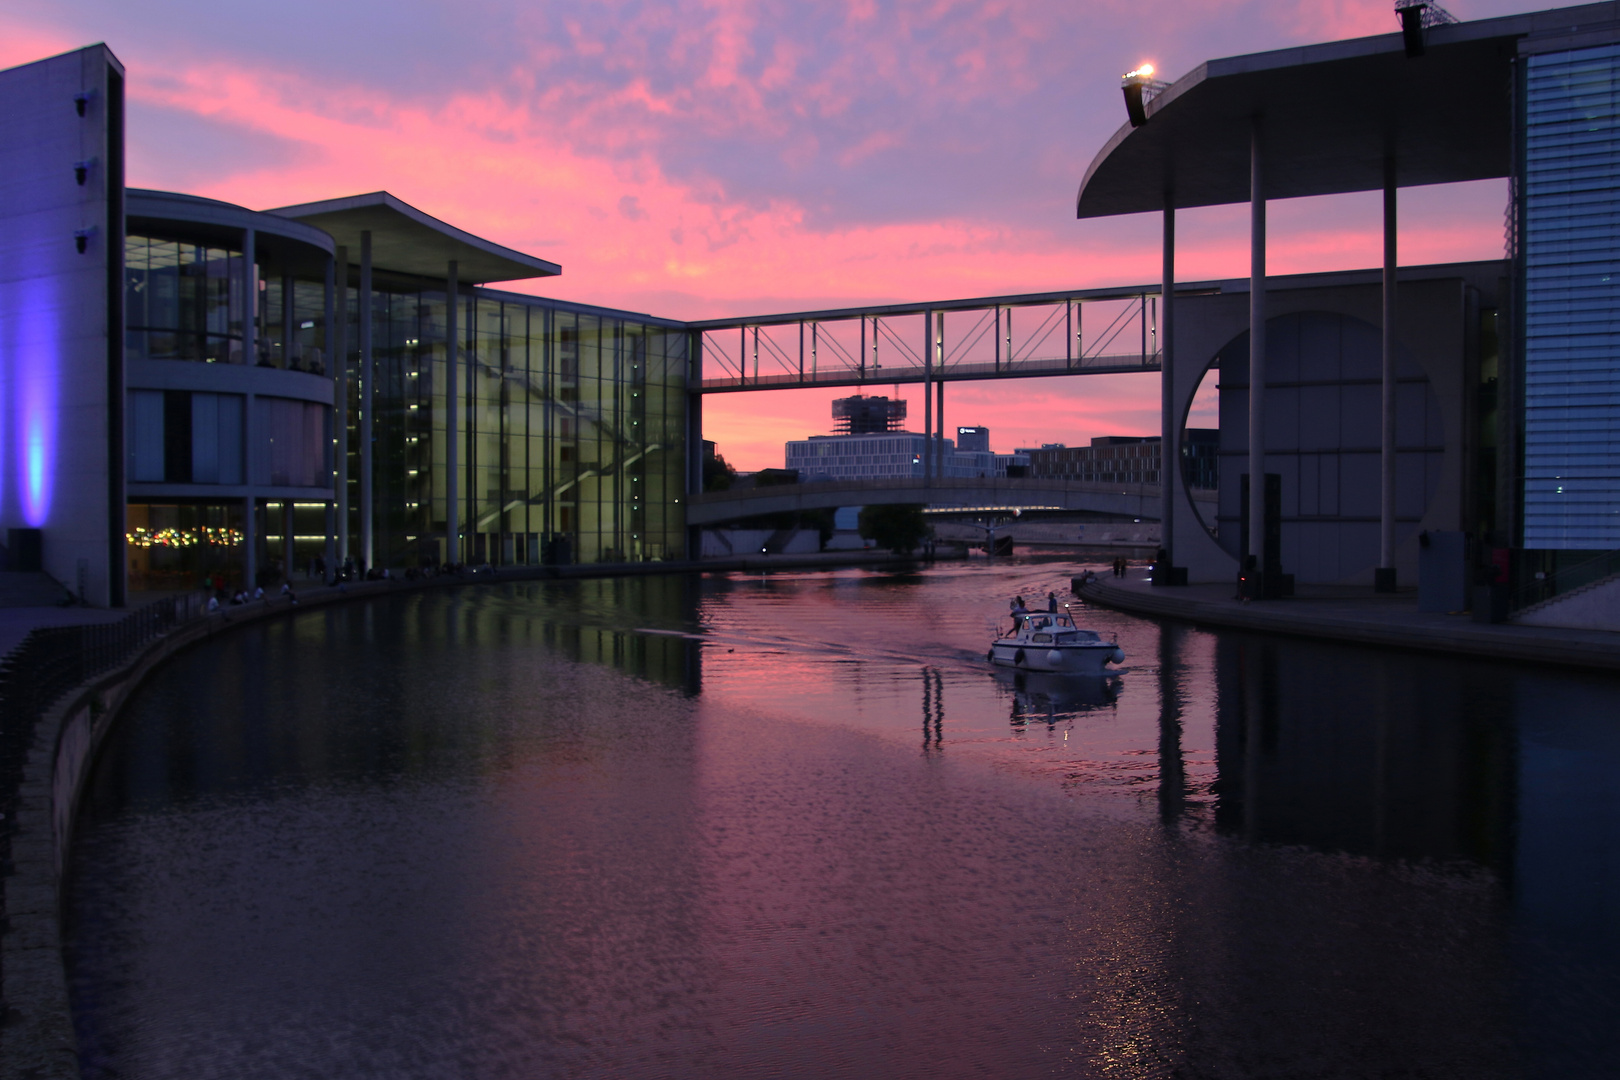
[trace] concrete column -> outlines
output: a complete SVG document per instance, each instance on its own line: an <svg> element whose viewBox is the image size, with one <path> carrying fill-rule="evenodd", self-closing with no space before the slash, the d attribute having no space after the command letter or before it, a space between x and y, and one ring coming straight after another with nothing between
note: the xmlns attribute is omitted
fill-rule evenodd
<svg viewBox="0 0 1620 1080"><path fill-rule="evenodd" d="M374 406L373 327L372 234L368 229L361 232L361 252L359 308L360 386L360 554L368 571L374 567L373 536L373 416Z"/></svg>
<svg viewBox="0 0 1620 1080"><path fill-rule="evenodd" d="M688 358L686 434L688 468L685 505L691 506L692 497L703 492L703 434L701 381L703 336L702 331L690 331L688 337ZM702 552L702 527L688 525L686 532L687 551L685 558L693 560L700 559Z"/></svg>
<svg viewBox="0 0 1620 1080"><path fill-rule="evenodd" d="M290 371L294 357L294 340L298 330L295 320L294 289L294 280L291 275L283 274L282 279L282 368Z"/></svg>
<svg viewBox="0 0 1620 1080"><path fill-rule="evenodd" d="M933 350L931 346L933 315L932 311L924 311L924 370L923 393L925 437L923 456L925 486L933 481L934 469L935 447L933 429L933 397L932 390L933 368Z"/></svg>
<svg viewBox="0 0 1620 1080"><path fill-rule="evenodd" d="M243 230L243 258L242 285L244 301L243 320L243 364L250 367L257 363L256 319L257 311L256 233L253 228Z"/></svg>
<svg viewBox="0 0 1620 1080"><path fill-rule="evenodd" d="M348 347L347 342L348 308L347 285L349 266L346 246L337 246L335 262L335 317L329 324L331 331L331 359L334 390L333 434L337 533L337 550L333 568L350 557L349 455L348 376Z"/></svg>
<svg viewBox="0 0 1620 1080"><path fill-rule="evenodd" d="M1396 389L1394 357L1397 274L1397 193L1394 158L1386 158L1383 197L1383 264L1382 287L1380 550L1379 563L1375 573L1375 591L1392 593L1396 588L1396 571L1394 565L1394 534L1396 467L1395 429L1396 425Z"/></svg>
<svg viewBox="0 0 1620 1080"><path fill-rule="evenodd" d="M336 309L335 300L335 285L336 271L335 260L327 259L325 270L322 335L326 365L332 373L342 370L334 350ZM334 373L334 408L330 412L323 464L329 483L336 485L336 460L339 455L335 441L344 435L344 429L336 421L342 408L341 399L336 392L341 386ZM327 499L324 508L324 545L323 558L329 569L334 563L335 555L334 538L335 520L333 499Z"/></svg>
<svg viewBox="0 0 1620 1080"><path fill-rule="evenodd" d="M1162 286L1159 324L1157 335L1161 366L1161 545L1165 552L1165 569L1175 566L1174 541L1175 482L1179 469L1180 418L1176 414L1174 388L1174 297L1175 209L1172 195L1167 192L1163 220ZM1155 584L1168 583L1170 575L1166 574L1164 583L1156 574Z"/></svg>
<svg viewBox="0 0 1620 1080"><path fill-rule="evenodd" d="M1265 285L1266 207L1263 183L1260 117L1255 117L1251 134L1251 254L1249 412L1248 457L1250 481L1248 555L1254 556L1257 570L1264 570L1265 497L1264 424L1264 383L1266 375L1266 304Z"/></svg>
<svg viewBox="0 0 1620 1080"><path fill-rule="evenodd" d="M937 451L938 455L938 464L936 474L940 479L945 479L948 475L946 467L945 434L947 430L945 420L945 387L942 375L942 365L936 361L936 425L938 433Z"/></svg>
<svg viewBox="0 0 1620 1080"><path fill-rule="evenodd" d="M253 487L258 472L257 465L262 456L262 433L258 426L255 394L249 392L244 397L244 477L246 492L244 499L244 586L250 594L258 577L256 523L254 514L255 498ZM243 232L243 357L244 365L250 367L257 363L258 280L256 262L256 231L250 228Z"/></svg>
<svg viewBox="0 0 1620 1080"><path fill-rule="evenodd" d="M294 546L295 508L293 501L285 498L282 502L282 529L283 541L282 560L284 579L289 582L293 579L294 557L295 550Z"/></svg>
<svg viewBox="0 0 1620 1080"><path fill-rule="evenodd" d="M458 264L452 259L447 265L446 294L446 382L445 389L446 487L446 561L453 564L460 562L459 535L459 417L460 407L458 385Z"/></svg>
<svg viewBox="0 0 1620 1080"><path fill-rule="evenodd" d="M255 507L256 500L251 491L243 501L244 505L243 530L244 542L244 589L250 596L255 586L257 578L257 537Z"/></svg>

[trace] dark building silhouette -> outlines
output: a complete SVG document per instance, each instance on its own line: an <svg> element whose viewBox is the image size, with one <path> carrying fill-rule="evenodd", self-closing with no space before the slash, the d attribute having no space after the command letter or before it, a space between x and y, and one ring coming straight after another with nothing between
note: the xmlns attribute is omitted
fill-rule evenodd
<svg viewBox="0 0 1620 1080"><path fill-rule="evenodd" d="M836 399L832 404L835 434L842 435L878 434L902 431L907 409L906 401L892 400L885 396L854 395L848 398Z"/></svg>

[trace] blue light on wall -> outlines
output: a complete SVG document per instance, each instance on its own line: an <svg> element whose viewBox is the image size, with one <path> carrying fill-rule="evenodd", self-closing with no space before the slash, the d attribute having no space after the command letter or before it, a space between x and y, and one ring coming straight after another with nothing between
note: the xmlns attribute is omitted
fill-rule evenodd
<svg viewBox="0 0 1620 1080"><path fill-rule="evenodd" d="M22 328L13 357L14 418L11 426L18 440L16 459L22 467L18 485L23 520L30 527L43 527L49 517L56 469L58 410L58 328L53 325L54 304L50 303L50 282L37 280L21 290L19 307L10 314Z"/></svg>

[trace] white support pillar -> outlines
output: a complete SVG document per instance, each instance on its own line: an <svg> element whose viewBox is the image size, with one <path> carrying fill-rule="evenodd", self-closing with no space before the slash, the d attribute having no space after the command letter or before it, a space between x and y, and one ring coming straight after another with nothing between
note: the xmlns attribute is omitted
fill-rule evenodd
<svg viewBox="0 0 1620 1080"><path fill-rule="evenodd" d="M1378 567L1375 571L1375 591L1394 592L1396 588L1396 573L1394 562L1396 463L1396 386L1394 356L1397 273L1397 193L1394 158L1386 158L1383 197L1383 242L1381 361L1381 434L1380 551Z"/></svg>
<svg viewBox="0 0 1620 1080"><path fill-rule="evenodd" d="M1066 366L1072 366L1074 358L1074 302L1072 298L1065 300L1065 312Z"/></svg>
<svg viewBox="0 0 1620 1080"><path fill-rule="evenodd" d="M298 331L294 298L295 289L293 276L289 274L282 274L282 324L281 367L285 370L292 370L295 352L294 343Z"/></svg>
<svg viewBox="0 0 1620 1080"><path fill-rule="evenodd" d="M1249 536L1247 555L1254 557L1256 571L1264 572L1265 499L1264 419L1266 364L1266 207L1263 184L1261 130L1260 117L1255 117L1251 133L1251 259L1248 466L1250 479L1248 516Z"/></svg>
<svg viewBox="0 0 1620 1080"><path fill-rule="evenodd" d="M1161 433L1160 502L1161 546L1166 554L1161 568L1165 573L1155 573L1154 585L1173 584L1174 553L1175 481L1180 465L1180 425L1175 406L1174 383L1174 366L1175 208L1172 194L1167 191L1163 216L1162 288L1157 343L1161 366Z"/></svg>
<svg viewBox="0 0 1620 1080"><path fill-rule="evenodd" d="M337 355L334 350L334 338L336 311L335 298L336 267L334 258L326 261L323 306L322 341L326 364L335 371L339 368ZM344 435L344 428L336 422L342 408L341 397L334 393L334 408L329 414L330 422L328 426L323 463L328 483L335 486L337 479L335 464L339 455L336 440ZM324 538L323 559L329 569L333 566L336 553L334 545L335 529L334 500L328 497L324 507ZM341 384L334 375L334 389L341 389Z"/></svg>
<svg viewBox="0 0 1620 1080"><path fill-rule="evenodd" d="M932 483L934 471L934 437L932 384L933 372L933 351L931 347L931 327L934 314L930 311L924 311L924 333L923 352L924 368L923 393L925 437L923 455L924 476L925 484Z"/></svg>
<svg viewBox="0 0 1620 1080"><path fill-rule="evenodd" d="M374 396L373 329L372 235L368 229L361 232L361 248L359 334L361 391L360 412L360 501L361 557L367 572L374 568L373 533L373 429Z"/></svg>
<svg viewBox="0 0 1620 1080"><path fill-rule="evenodd" d="M459 422L460 405L458 387L458 264L452 260L448 263L446 285L446 384L444 389L446 415L445 428L446 488L446 561L452 564L460 563L459 534Z"/></svg>
<svg viewBox="0 0 1620 1080"><path fill-rule="evenodd" d="M246 491L244 499L244 540L243 585L250 594L256 583L258 571L254 484L257 478L263 433L258 428L255 394L248 392L244 397L244 476ZM243 234L243 364L251 368L258 362L258 343L256 334L258 313L258 279L256 261L256 231L248 227Z"/></svg>
<svg viewBox="0 0 1620 1080"><path fill-rule="evenodd" d="M944 403L944 381L943 377L944 361L943 339L944 335L944 311L939 311L932 316L933 326L932 348L935 367L938 374L937 424L940 434L940 465L938 475L943 479L948 476L944 446L946 430Z"/></svg>
<svg viewBox="0 0 1620 1080"><path fill-rule="evenodd" d="M335 288L335 320L329 324L331 336L331 360L334 389L333 436L337 533L337 548L331 569L334 573L350 556L349 440L348 331L348 253L345 245L336 248Z"/></svg>

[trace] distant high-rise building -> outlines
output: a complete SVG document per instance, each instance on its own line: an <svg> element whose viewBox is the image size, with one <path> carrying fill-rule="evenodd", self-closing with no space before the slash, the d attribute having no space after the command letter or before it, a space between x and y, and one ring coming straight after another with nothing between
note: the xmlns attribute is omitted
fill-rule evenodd
<svg viewBox="0 0 1620 1080"><path fill-rule="evenodd" d="M878 434L902 431L907 413L907 403L903 400L892 400L885 396L869 396L857 394L851 397L833 400L832 407L835 434L842 435Z"/></svg>
<svg viewBox="0 0 1620 1080"><path fill-rule="evenodd" d="M962 451L990 452L990 439L989 428L982 426L958 426L957 431L957 448Z"/></svg>

